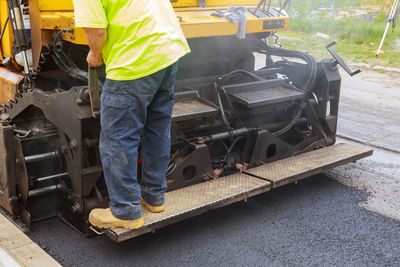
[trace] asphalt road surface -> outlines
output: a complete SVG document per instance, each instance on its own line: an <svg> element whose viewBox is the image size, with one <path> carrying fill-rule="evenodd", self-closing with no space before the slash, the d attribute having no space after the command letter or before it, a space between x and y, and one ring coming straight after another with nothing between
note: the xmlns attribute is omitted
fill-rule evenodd
<svg viewBox="0 0 400 267"><path fill-rule="evenodd" d="M375 148L374 156L333 170L252 198L245 202L240 202L164 228L153 234L148 234L118 244L102 236L86 239L72 230L56 218L33 224L31 238L47 251L64 266L201 266L252 265L256 266L293 265L337 265L400 266L400 152L399 148L400 120L398 115L400 110L400 76L394 76L367 71L351 79L344 76L339 131L340 136L339 141L369 144Z"/></svg>

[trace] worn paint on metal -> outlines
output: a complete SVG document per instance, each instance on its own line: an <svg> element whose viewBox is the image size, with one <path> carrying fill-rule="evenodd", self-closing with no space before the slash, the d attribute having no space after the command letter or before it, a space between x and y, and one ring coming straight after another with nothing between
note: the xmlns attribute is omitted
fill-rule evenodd
<svg viewBox="0 0 400 267"><path fill-rule="evenodd" d="M229 6L235 5L254 6L258 4L259 0L206 0L207 8L198 7L198 0L179 0L172 3L178 16L182 18L181 25L186 37L189 38L235 35L238 30L238 24L234 24L224 19L211 16L215 9L225 9ZM43 45L51 41L54 33L54 29L59 29L74 28L74 33L67 33L63 34L63 39L72 43L86 45L87 41L83 29L75 29L75 24L72 0L63 1L43 0L30 0L31 5L38 6L39 16L33 11L36 23L31 23L31 31L36 33L41 31L41 41ZM246 25L246 33L255 33L287 30L289 23L289 19L287 16L282 18L258 18L250 13L246 13L247 24ZM13 58L11 50L12 46L12 29L9 27L2 41L0 56L9 56ZM263 23L267 20L276 20L279 19L285 19L284 27L279 29L263 29ZM6 0L0 0L0 23L4 22L8 14L8 12ZM37 63L37 53L35 53L35 66Z"/></svg>
<svg viewBox="0 0 400 267"><path fill-rule="evenodd" d="M11 24L12 23L8 22L8 27L7 25L6 30L0 43L0 59L2 59L9 56L9 57L13 57L12 54L12 49L13 37ZM2 28L7 18L8 14L8 5L6 0L0 0L0 27Z"/></svg>
<svg viewBox="0 0 400 267"><path fill-rule="evenodd" d="M18 88L20 85L24 77L20 74L15 72L12 72L7 69L3 67L0 67L0 104L3 104L8 102L8 100L13 99L15 93L17 93Z"/></svg>
<svg viewBox="0 0 400 267"><path fill-rule="evenodd" d="M167 225L199 214L211 209L227 205L270 190L270 189L323 172L336 166L351 162L368 156L372 154L372 149L364 147L342 144L332 146L316 150L254 168L244 173L238 173L169 192L165 194L166 210L162 213L151 213L146 210L142 211L145 221L144 227L134 230L130 230L119 228L110 229L105 231L106 235L115 241L119 242L145 233L150 232Z"/></svg>
<svg viewBox="0 0 400 267"><path fill-rule="evenodd" d="M42 11L52 11L69 10L73 10L72 0L55 1L53 0L39 0L39 6ZM225 5L229 6L238 5L256 5L260 0L205 0L207 6L220 6ZM173 7L195 7L199 6L198 0L178 0L171 3ZM268 3L270 1L267 1L267 5Z"/></svg>
<svg viewBox="0 0 400 267"><path fill-rule="evenodd" d="M210 181L190 186L177 190L167 192L165 196L165 211L161 213L150 213L147 209L143 209L143 213L145 224L142 228L135 230L129 230L121 228L114 228L106 231L106 235L115 241L120 242L133 237L149 232L153 231L164 226L205 212L211 209L221 207L253 196L270 190L271 186L270 182L255 178L250 177L241 173L237 173Z"/></svg>

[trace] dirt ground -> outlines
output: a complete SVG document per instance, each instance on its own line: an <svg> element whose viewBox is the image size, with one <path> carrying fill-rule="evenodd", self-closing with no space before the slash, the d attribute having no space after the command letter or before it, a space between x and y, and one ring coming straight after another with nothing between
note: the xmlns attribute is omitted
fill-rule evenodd
<svg viewBox="0 0 400 267"><path fill-rule="evenodd" d="M330 172L335 179L344 184L365 190L369 193L368 200L359 204L364 207L400 221L400 103L400 73L380 73L373 71L365 70L354 79L343 74L338 131L341 141L366 144L374 148L374 156L354 164L350 164L337 168Z"/></svg>

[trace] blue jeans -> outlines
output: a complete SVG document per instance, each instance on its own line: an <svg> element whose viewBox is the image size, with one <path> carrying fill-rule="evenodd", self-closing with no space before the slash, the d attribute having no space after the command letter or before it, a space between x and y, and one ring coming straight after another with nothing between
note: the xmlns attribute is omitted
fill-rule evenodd
<svg viewBox="0 0 400 267"><path fill-rule="evenodd" d="M140 202L142 196L150 205L157 206L164 204L164 193L166 189L166 171L168 166L170 154L170 128L172 111L174 103L174 82L177 70L177 62L167 68L140 79L124 81L106 80L101 96L101 114L100 119L102 128L100 138L100 152L102 160L104 175L110 198L110 208L113 215L119 219L130 220L142 217ZM142 146L142 169L140 185L137 179L137 170L138 150L140 139Z"/></svg>

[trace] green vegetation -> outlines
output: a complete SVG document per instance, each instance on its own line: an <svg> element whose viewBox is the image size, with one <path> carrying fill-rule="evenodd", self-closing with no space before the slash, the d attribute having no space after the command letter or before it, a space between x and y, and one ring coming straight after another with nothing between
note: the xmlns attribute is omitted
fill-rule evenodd
<svg viewBox="0 0 400 267"><path fill-rule="evenodd" d="M318 59L326 58L330 55L324 47L334 39L339 43L334 48L343 58L350 62L363 63L400 68L400 53L396 47L396 42L400 42L399 31L397 27L393 34L390 27L383 49L386 52L376 60L374 52L377 50L386 26L386 19L392 3L380 3L379 8L372 5L365 6L366 3L371 3L372 0L364 1L353 1L347 4L342 1L340 8L315 9L315 5L320 8L324 1L313 1L305 0L302 4L300 12L292 6L292 11L297 10L298 17L291 18L290 31L278 33L282 38L280 42L284 48L307 51ZM315 36L317 32L327 34L331 37L327 39Z"/></svg>

